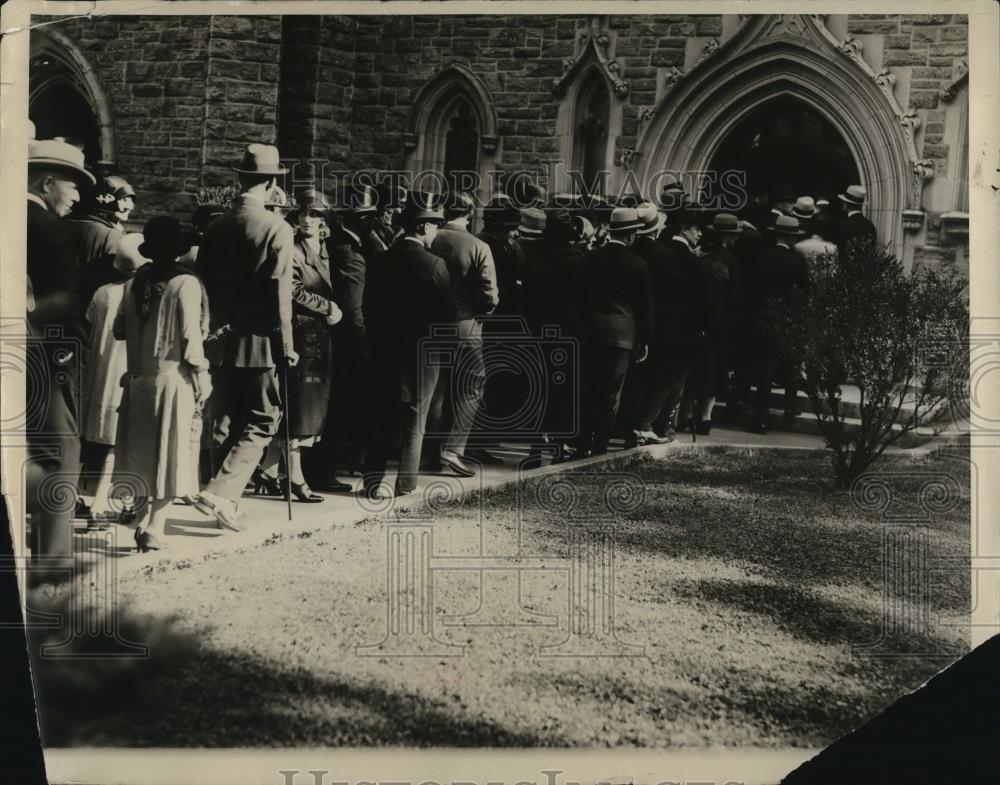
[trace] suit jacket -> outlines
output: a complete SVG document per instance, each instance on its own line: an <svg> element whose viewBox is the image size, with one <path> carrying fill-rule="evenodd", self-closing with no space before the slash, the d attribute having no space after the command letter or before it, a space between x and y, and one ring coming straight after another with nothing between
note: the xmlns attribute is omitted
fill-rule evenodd
<svg viewBox="0 0 1000 785"><path fill-rule="evenodd" d="M447 264L457 307L457 319L464 320L490 315L497 306L499 299L495 266L490 246L464 228L446 224L440 228L432 244L432 252L444 259Z"/></svg>
<svg viewBox="0 0 1000 785"><path fill-rule="evenodd" d="M361 238L341 227L335 227L327 241L330 260L330 273L334 300L343 311L343 318L333 329L333 337L339 346L352 350L362 351L365 343L365 320L363 310L364 295L366 287L367 265Z"/></svg>
<svg viewBox="0 0 1000 785"><path fill-rule="evenodd" d="M374 257L369 265L363 303L364 316L373 372L385 383L401 382L403 399L407 400L414 387L419 372L420 340L431 337L435 325L455 323L456 306L447 266L444 260L427 250L422 244L402 237L387 251Z"/></svg>
<svg viewBox="0 0 1000 785"><path fill-rule="evenodd" d="M650 342L653 347L660 347L680 342L680 315L677 302L678 288L683 286L683 281L679 278L667 244L647 236L637 237L630 249L645 262L650 282L650 288L653 305L653 329Z"/></svg>
<svg viewBox="0 0 1000 785"><path fill-rule="evenodd" d="M762 308L773 302L790 300L794 297L807 294L809 290L809 280L807 263L803 257L788 247L776 244L765 251L759 259L759 301Z"/></svg>
<svg viewBox="0 0 1000 785"><path fill-rule="evenodd" d="M662 333L673 347L683 347L686 352L694 351L704 337L706 326L706 312L705 305L707 298L704 270L700 259L686 244L670 238L665 244L670 255L664 287L669 288L670 309L674 316L670 328Z"/></svg>
<svg viewBox="0 0 1000 785"><path fill-rule="evenodd" d="M649 343L652 333L653 306L649 275L645 261L626 247L616 243L609 243L589 253L584 262L584 282L583 287L584 317L589 340L630 350L640 345Z"/></svg>
<svg viewBox="0 0 1000 785"><path fill-rule="evenodd" d="M523 282L522 273L525 261L525 254L518 242L507 238L506 233L495 233L485 229L477 236L488 245L494 262L499 301L494 312L498 315L522 315L524 310L523 297Z"/></svg>
<svg viewBox="0 0 1000 785"><path fill-rule="evenodd" d="M856 212L838 222L837 229L837 244L842 254L849 243L860 241L876 242L877 236L875 225L860 212Z"/></svg>
<svg viewBox="0 0 1000 785"><path fill-rule="evenodd" d="M544 240L530 246L525 259L522 273L524 313L533 335L540 336L542 327L546 325L558 325L563 337L581 337L583 308L582 293L585 253L580 247L563 244L556 245Z"/></svg>
<svg viewBox="0 0 1000 785"><path fill-rule="evenodd" d="M85 340L81 319L82 309L77 292L79 263L77 238L71 227L57 216L33 200L29 200L27 214L26 270L35 305L29 315L29 326L39 334L44 334L48 326L60 330L65 338Z"/></svg>
<svg viewBox="0 0 1000 785"><path fill-rule="evenodd" d="M207 344L206 353L213 365L228 367L275 367L278 353L293 349L292 316L292 262L294 250L293 232L289 224L264 208L263 200L242 194L232 210L220 216L210 224L199 248L196 269L204 282L210 303L212 330L229 325L232 331Z"/></svg>

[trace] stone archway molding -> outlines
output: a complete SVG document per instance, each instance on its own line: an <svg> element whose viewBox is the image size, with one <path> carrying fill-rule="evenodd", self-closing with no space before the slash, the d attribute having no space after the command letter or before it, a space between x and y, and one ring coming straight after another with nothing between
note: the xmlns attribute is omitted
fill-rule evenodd
<svg viewBox="0 0 1000 785"><path fill-rule="evenodd" d="M83 93L95 112L100 136L101 158L106 161L117 161L117 153L114 112L111 101L99 75L85 54L73 40L63 33L50 26L43 30L39 29L32 30L31 61L40 56L48 56L57 60L66 67L73 79L75 86ZM51 79L32 86L29 103L50 84Z"/></svg>
<svg viewBox="0 0 1000 785"><path fill-rule="evenodd" d="M426 129L433 126L436 114L444 101L448 101L457 93L464 94L478 116L482 151L488 157L496 153L499 138L496 107L490 92L480 78L467 66L461 63L451 63L445 67L421 88L413 103L404 129L403 140L407 153L415 153L418 160L424 157L418 149L422 144Z"/></svg>
<svg viewBox="0 0 1000 785"><path fill-rule="evenodd" d="M919 212L923 184L934 172L933 162L919 159L913 137L921 122L915 110L904 111L893 96L895 78L886 68L877 74L861 57L861 42L851 36L841 42L828 31L819 15L749 15L726 42L705 47L702 57L687 71L668 74L667 91L644 124L636 148L643 183L660 171L686 172L706 170L725 134L747 113L779 95L791 94L818 110L836 127L850 148L876 211L872 216L881 237L896 250L902 249L903 213Z"/></svg>

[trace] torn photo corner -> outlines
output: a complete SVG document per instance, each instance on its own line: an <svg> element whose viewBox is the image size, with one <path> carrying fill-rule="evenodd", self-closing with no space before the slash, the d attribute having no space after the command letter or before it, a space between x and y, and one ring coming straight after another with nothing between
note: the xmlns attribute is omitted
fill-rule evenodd
<svg viewBox="0 0 1000 785"><path fill-rule="evenodd" d="M811 3L325 2L11 2L0 8L4 201L0 205L0 459L5 519L3 648L14 691L4 733L23 754L0 762L3 781L105 785L411 783L590 785L884 781L996 770L980 708L994 699L998 585L996 361L1000 337L997 9L991 2L873 2L860 9Z"/></svg>

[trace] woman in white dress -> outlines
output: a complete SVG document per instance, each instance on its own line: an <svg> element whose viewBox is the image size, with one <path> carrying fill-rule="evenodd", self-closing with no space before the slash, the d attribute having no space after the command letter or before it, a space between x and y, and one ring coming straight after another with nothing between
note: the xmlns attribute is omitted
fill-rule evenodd
<svg viewBox="0 0 1000 785"><path fill-rule="evenodd" d="M209 366L202 348L208 325L208 303L200 278L176 260L186 249L181 224L170 216L153 217L144 229L145 240L138 252L152 260L126 286L115 326L115 336L126 341L128 364L117 431L115 481L135 486L137 495L150 504L135 533L136 545L141 552L166 547L164 528L173 498L198 494L197 463L201 423L200 410L211 393ZM142 500L137 498L137 510Z"/></svg>
<svg viewBox="0 0 1000 785"><path fill-rule="evenodd" d="M127 282L141 266L150 262L139 254L138 247L144 238L140 232L127 235L120 241L108 276L114 279L98 287L85 311L86 324L89 328L88 352L81 397L82 401L81 433L82 453L81 491L93 493L94 501L91 510L93 524L110 511L108 495L110 485L120 401L122 392L121 379L127 368L126 349L124 343L114 338L113 327Z"/></svg>

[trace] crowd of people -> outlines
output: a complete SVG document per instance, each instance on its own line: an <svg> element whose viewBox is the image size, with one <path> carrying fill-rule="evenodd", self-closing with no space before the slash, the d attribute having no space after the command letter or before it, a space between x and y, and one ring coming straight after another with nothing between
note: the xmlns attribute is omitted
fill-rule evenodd
<svg viewBox="0 0 1000 785"><path fill-rule="evenodd" d="M245 494L317 504L331 491L378 498L413 492L422 470L471 476L513 440L528 447L526 467L604 453L617 434L627 447L671 441L681 429L710 434L717 399L744 413L747 428L766 433L773 383L786 390L786 417L794 417L799 364L780 351L763 312L809 292L810 266L858 238L875 239L875 227L864 217L865 189L853 184L831 202L776 187L770 212L736 214L698 209L675 180L653 202L630 196L613 202L526 188L494 195L480 212L470 193L435 194L384 185L354 187L342 207L332 210L330 195L312 187L289 197L279 186L287 172L274 145L250 144L234 169L241 193L234 203L198 205L187 228L175 215L152 216L138 234L125 230L137 194L121 176L94 177L76 146L59 139L32 141L29 153L27 275L32 350L47 372L29 376L28 402L41 401L30 425L29 503L34 553L57 561L70 557L71 518L80 513L100 527L110 485L133 489L138 550L165 548L169 504L181 498L232 531L243 529L239 502ZM490 348L511 339L510 324L521 325L520 341L561 341L573 356L556 375L542 352L544 389L533 389L524 368L510 370ZM93 508L43 490L55 473L95 500ZM511 419L527 402L539 414L527 428ZM383 481L391 458L399 463L393 488ZM360 488L340 478L360 474Z"/></svg>

